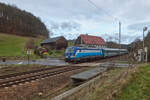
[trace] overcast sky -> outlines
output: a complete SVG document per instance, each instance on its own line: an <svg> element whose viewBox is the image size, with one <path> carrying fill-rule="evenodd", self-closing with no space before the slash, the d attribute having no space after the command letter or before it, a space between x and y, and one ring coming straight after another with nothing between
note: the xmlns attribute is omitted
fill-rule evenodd
<svg viewBox="0 0 150 100"><path fill-rule="evenodd" d="M51 37L54 37L62 35L66 37L68 39L74 39L81 34L87 34L99 36L103 37L106 41L109 40L117 41L118 39L118 26L119 20L121 21L122 25L122 38L121 42L124 43L129 43L133 41L134 39L143 37L142 36L142 30L144 26L150 26L150 0L92 0L92 2L96 4L99 8L99 9L94 6L87 0L0 0L0 2L3 2L8 4L15 5L19 8L27 11L30 12L41 19L46 25L49 30L53 32L53 34L51 34Z"/></svg>

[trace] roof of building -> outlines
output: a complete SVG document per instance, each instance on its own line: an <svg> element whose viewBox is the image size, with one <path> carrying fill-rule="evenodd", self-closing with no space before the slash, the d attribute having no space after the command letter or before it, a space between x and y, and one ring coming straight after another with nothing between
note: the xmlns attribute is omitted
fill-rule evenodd
<svg viewBox="0 0 150 100"><path fill-rule="evenodd" d="M81 39L83 40L84 44L86 44L91 45L89 44L94 45L106 45L106 43L103 38L97 36L93 36L89 35L85 34L87 35L80 35Z"/></svg>
<svg viewBox="0 0 150 100"><path fill-rule="evenodd" d="M42 41L41 44L48 43L50 43L55 42L61 38L62 38L62 36L58 36L60 37L49 38L45 40Z"/></svg>

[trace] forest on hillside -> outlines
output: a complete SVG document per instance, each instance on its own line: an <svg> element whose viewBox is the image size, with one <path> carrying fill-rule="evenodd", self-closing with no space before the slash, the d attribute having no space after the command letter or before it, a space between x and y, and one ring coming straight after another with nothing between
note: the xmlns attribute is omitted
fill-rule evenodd
<svg viewBox="0 0 150 100"><path fill-rule="evenodd" d="M41 37L41 35L45 37L48 37L49 33L49 32L45 25L40 19L41 18L39 18L28 12L24 10L21 10L15 6L3 4L4 3L0 3L0 33L5 33L18 35L23 36L27 36L36 37L40 35Z"/></svg>

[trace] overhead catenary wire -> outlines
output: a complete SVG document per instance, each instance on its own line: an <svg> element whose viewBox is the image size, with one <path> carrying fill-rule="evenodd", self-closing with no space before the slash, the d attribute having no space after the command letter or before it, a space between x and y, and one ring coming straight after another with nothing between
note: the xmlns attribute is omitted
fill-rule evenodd
<svg viewBox="0 0 150 100"><path fill-rule="evenodd" d="M118 20L120 23L120 20L116 17L115 17L102 8L98 6L93 2L90 0L87 1L94 6L96 8L102 11L108 16L114 19L114 20Z"/></svg>
<svg viewBox="0 0 150 100"><path fill-rule="evenodd" d="M115 17L102 8L96 5L93 1L89 0L87 1L94 6L96 8L102 11L108 16L114 19L115 21L116 19L119 23L119 45L121 42L121 21L116 17ZM119 48L120 48L120 47L119 46Z"/></svg>
<svg viewBox="0 0 150 100"><path fill-rule="evenodd" d="M103 9L98 6L93 2L90 0L87 1L94 6L96 8L102 11L108 16L113 18L113 19L118 21L119 23L119 42L118 40L119 44L119 48L121 49L121 21L117 18L112 15Z"/></svg>

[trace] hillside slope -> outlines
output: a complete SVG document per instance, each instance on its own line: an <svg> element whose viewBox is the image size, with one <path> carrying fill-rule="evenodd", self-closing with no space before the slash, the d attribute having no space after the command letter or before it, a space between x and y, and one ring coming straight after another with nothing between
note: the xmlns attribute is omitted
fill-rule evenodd
<svg viewBox="0 0 150 100"><path fill-rule="evenodd" d="M28 37L24 37L13 35L4 34L0 33L0 57L5 56L23 56L24 54L24 47L26 42L30 40L28 39L32 39ZM38 45L40 43L41 39L34 38L35 41Z"/></svg>
<svg viewBox="0 0 150 100"><path fill-rule="evenodd" d="M48 37L49 36L49 32L47 28L43 22L42 22L40 18L35 16L31 13L24 10L22 10L17 7L13 5L3 4L5 3L0 3L0 32L5 33L18 35L23 36L37 37L40 36Z"/></svg>

